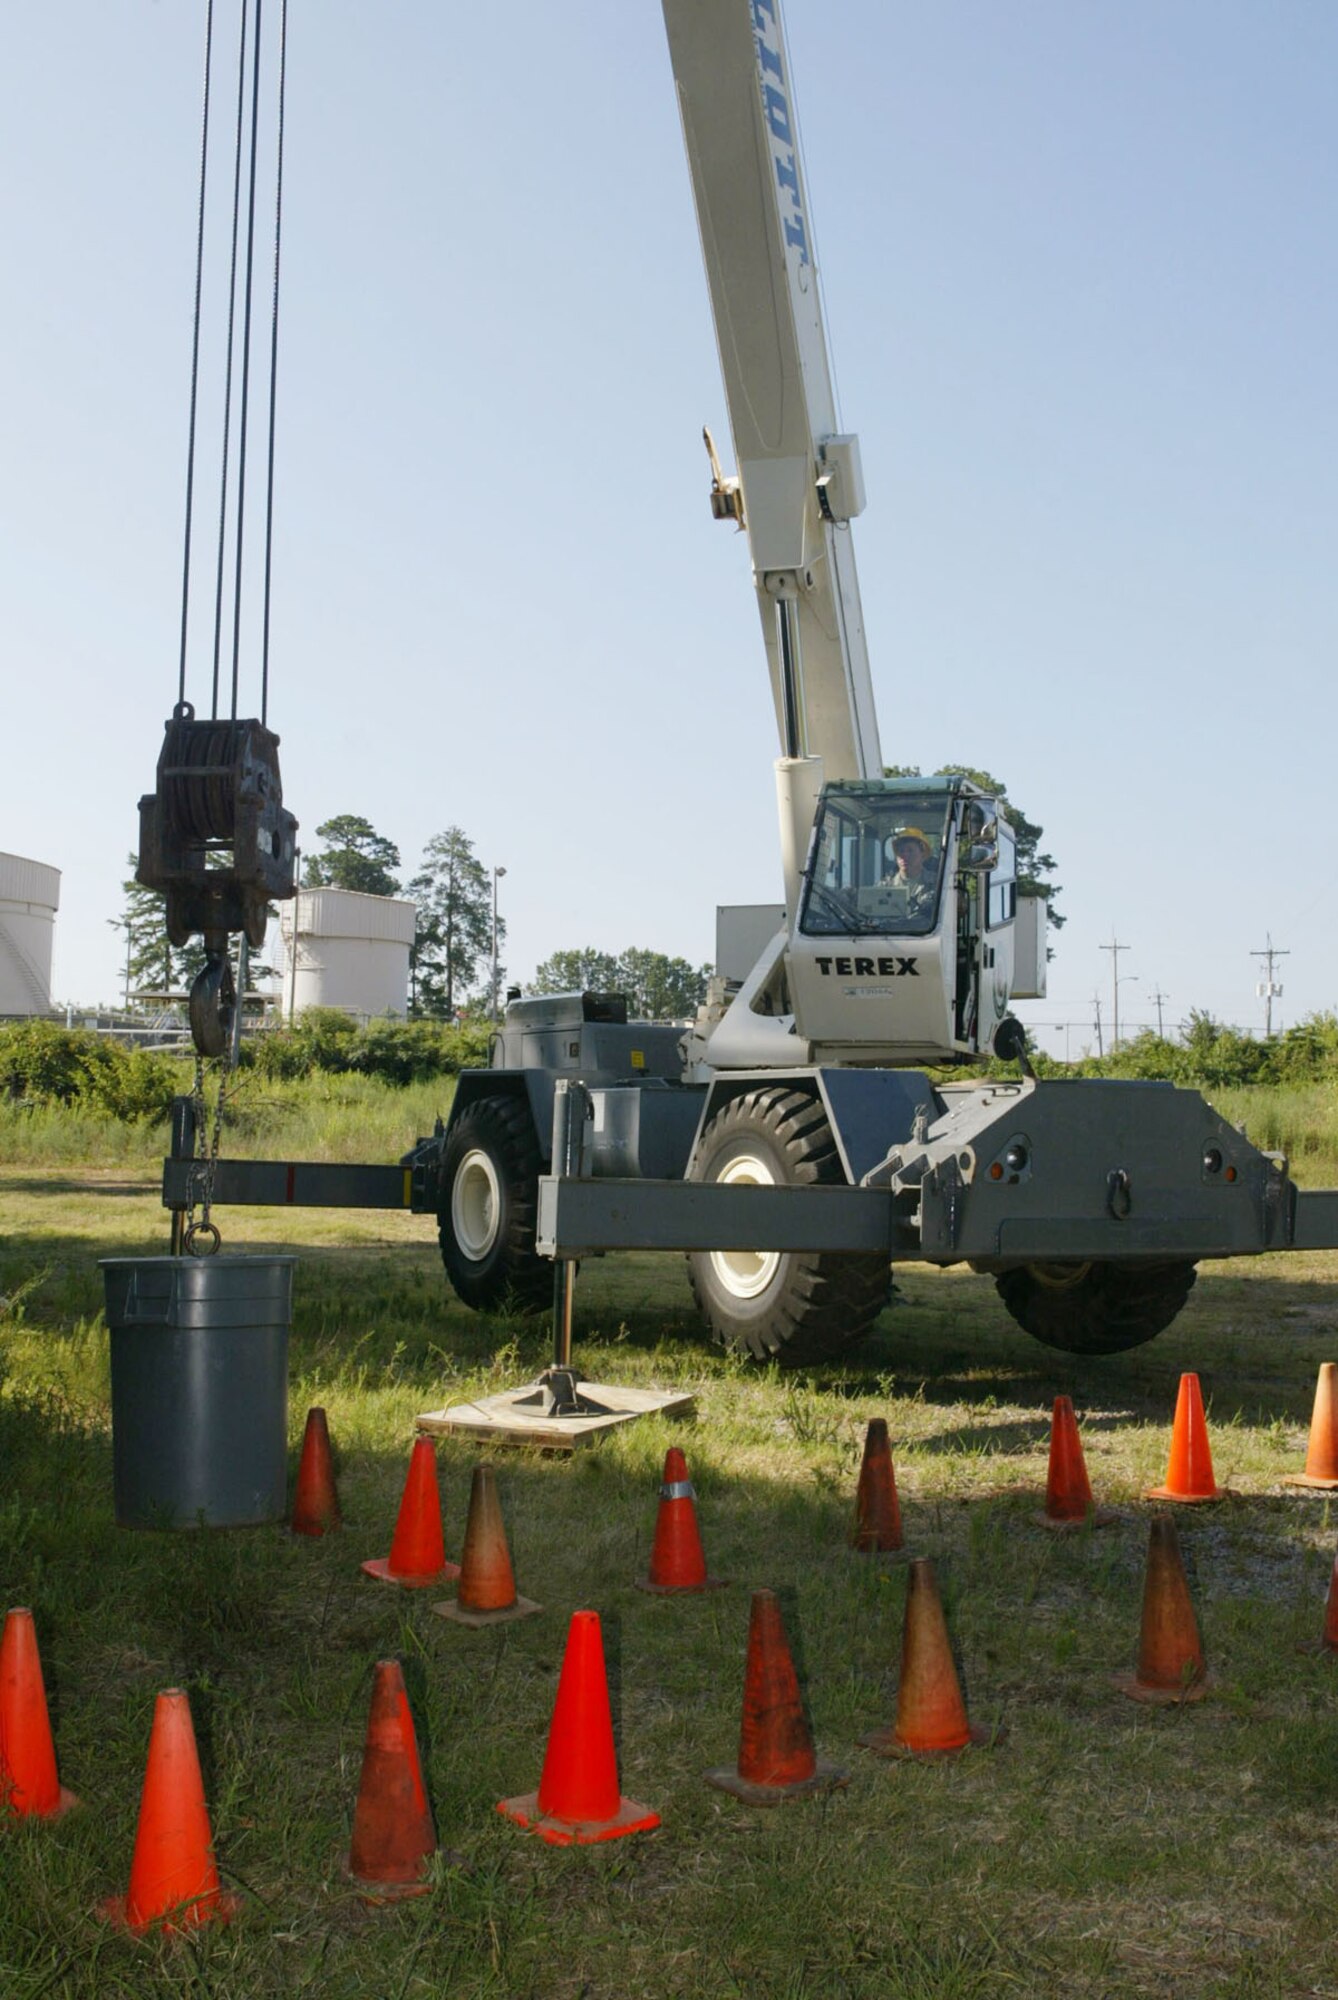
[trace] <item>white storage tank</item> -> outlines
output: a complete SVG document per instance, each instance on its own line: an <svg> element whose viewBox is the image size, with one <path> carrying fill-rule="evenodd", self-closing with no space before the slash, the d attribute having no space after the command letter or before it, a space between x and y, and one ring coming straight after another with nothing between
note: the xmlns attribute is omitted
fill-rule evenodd
<svg viewBox="0 0 1338 2000"><path fill-rule="evenodd" d="M416 907L411 901L325 887L301 890L295 898L280 905L283 985L281 1007L284 1018L314 1007L338 1008L362 1018L407 1014L410 950L415 935Z"/></svg>
<svg viewBox="0 0 1338 2000"><path fill-rule="evenodd" d="M51 1009L51 973L55 915L59 905L60 870L37 861L0 851L0 1017L46 1015Z"/></svg>

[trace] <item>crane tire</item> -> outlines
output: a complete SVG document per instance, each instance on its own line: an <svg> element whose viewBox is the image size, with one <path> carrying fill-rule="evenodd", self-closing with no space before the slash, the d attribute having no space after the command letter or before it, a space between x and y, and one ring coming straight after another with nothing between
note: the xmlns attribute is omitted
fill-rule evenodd
<svg viewBox="0 0 1338 2000"><path fill-rule="evenodd" d="M865 1338L891 1294L891 1264L876 1252L690 1252L687 1260L694 1299L718 1342L754 1360L799 1367L836 1359ZM787 1086L757 1086L723 1107L706 1127L692 1171L694 1180L791 1185L842 1184L846 1178L823 1105L813 1096Z"/></svg>
<svg viewBox="0 0 1338 2000"><path fill-rule="evenodd" d="M535 1252L540 1154L527 1102L501 1094L472 1101L452 1124L442 1159L442 1190L438 1216L441 1253L448 1279L462 1302L478 1311L505 1309L534 1314L552 1303L553 1265Z"/></svg>
<svg viewBox="0 0 1338 2000"><path fill-rule="evenodd" d="M1086 1263L1040 1263L1012 1269L995 1277L998 1294L1014 1320L1043 1344L1075 1354L1104 1355L1122 1352L1148 1342L1170 1325L1184 1306L1198 1276L1193 1262L1170 1262L1147 1266L1116 1264L1099 1260Z"/></svg>

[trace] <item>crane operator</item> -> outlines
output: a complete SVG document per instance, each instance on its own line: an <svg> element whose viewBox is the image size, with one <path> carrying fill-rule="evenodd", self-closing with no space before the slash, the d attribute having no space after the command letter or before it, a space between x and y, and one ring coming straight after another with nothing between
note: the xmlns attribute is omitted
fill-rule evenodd
<svg viewBox="0 0 1338 2000"><path fill-rule="evenodd" d="M884 877L882 886L896 893L895 912L913 918L931 913L934 907L937 887L937 866L930 841L919 827L908 827L896 835L890 843L895 862L895 869Z"/></svg>

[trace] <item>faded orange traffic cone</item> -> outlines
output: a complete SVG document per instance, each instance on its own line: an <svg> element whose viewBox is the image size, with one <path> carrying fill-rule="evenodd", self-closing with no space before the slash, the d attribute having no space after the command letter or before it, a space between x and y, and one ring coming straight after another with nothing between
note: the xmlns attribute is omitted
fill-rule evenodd
<svg viewBox="0 0 1338 2000"><path fill-rule="evenodd" d="M60 1786L32 1610L17 1606L7 1614L0 1646L0 1810L21 1817L55 1819L79 1803L73 1794Z"/></svg>
<svg viewBox="0 0 1338 2000"><path fill-rule="evenodd" d="M1002 1739L1003 1731L970 1725L952 1654L932 1562L924 1557L910 1562L895 1724L862 1736L859 1742L883 1755L929 1759L955 1754L973 1745L989 1745Z"/></svg>
<svg viewBox="0 0 1338 2000"><path fill-rule="evenodd" d="M182 1688L160 1692L156 1701L128 1892L103 1904L103 1913L121 1926L140 1933L158 1921L169 1931L229 1919L240 1906L240 1898L221 1891L188 1697Z"/></svg>
<svg viewBox="0 0 1338 2000"><path fill-rule="evenodd" d="M1086 1526L1101 1527L1113 1523L1117 1517L1110 1509L1096 1509L1086 1468L1081 1440L1071 1398L1061 1394L1054 1399L1046 1500L1044 1512L1036 1517L1040 1524L1053 1531L1068 1531Z"/></svg>
<svg viewBox="0 0 1338 2000"><path fill-rule="evenodd" d="M427 1894L432 1886L423 1877L436 1846L435 1829L423 1781L414 1725L399 1660L391 1659L376 1663L361 1774L346 1873L370 1893L367 1899L376 1903Z"/></svg>
<svg viewBox="0 0 1338 2000"><path fill-rule="evenodd" d="M1115 1687L1141 1703L1168 1705L1200 1700L1207 1692L1205 1659L1173 1521L1168 1514L1159 1512L1152 1516L1144 1590L1138 1664L1135 1674L1116 1677Z"/></svg>
<svg viewBox="0 0 1338 2000"><path fill-rule="evenodd" d="M891 1554L902 1560L906 1559L897 1491L887 1424L881 1417L868 1422L857 1489L855 1519L850 1539L852 1547L862 1553Z"/></svg>
<svg viewBox="0 0 1338 2000"><path fill-rule="evenodd" d="M698 1592L723 1587L723 1580L709 1576L695 1506L695 1495L683 1452L675 1446L667 1450L659 1493L659 1504L648 1577L636 1580L636 1587L652 1594Z"/></svg>
<svg viewBox="0 0 1338 2000"><path fill-rule="evenodd" d="M1303 1472L1284 1476L1281 1483L1287 1486L1332 1490L1338 1488L1338 1365L1328 1362L1320 1364L1315 1392L1305 1468Z"/></svg>
<svg viewBox="0 0 1338 2000"><path fill-rule="evenodd" d="M620 1793L599 1615L591 1610L578 1610L572 1615L538 1792L500 1800L497 1811L551 1844L589 1844L622 1837L660 1825L659 1814Z"/></svg>
<svg viewBox="0 0 1338 2000"><path fill-rule="evenodd" d="M836 1788L849 1783L847 1772L816 1756L777 1596L764 1588L753 1593L746 1660L743 1706L737 1767L712 1769L705 1774L707 1782L753 1805L771 1805L791 1796Z"/></svg>
<svg viewBox="0 0 1338 2000"><path fill-rule="evenodd" d="M308 1412L295 1488L291 1525L292 1532L317 1538L343 1525L335 1481L332 1451L325 1409L315 1405Z"/></svg>
<svg viewBox="0 0 1338 2000"><path fill-rule="evenodd" d="M543 1607L517 1593L493 1469L482 1464L474 1468L457 1597L432 1606L435 1613L475 1628L505 1622L540 1612Z"/></svg>
<svg viewBox="0 0 1338 2000"><path fill-rule="evenodd" d="M1188 1372L1181 1375L1174 1420L1166 1484L1145 1493L1146 1498L1185 1504L1215 1501L1225 1497L1224 1491L1215 1484L1211 1454L1199 1380L1196 1373Z"/></svg>
<svg viewBox="0 0 1338 2000"><path fill-rule="evenodd" d="M434 1440L421 1436L415 1440L389 1557L364 1561L361 1568L374 1578L409 1589L423 1588L459 1576L459 1565L445 1559L441 1509Z"/></svg>

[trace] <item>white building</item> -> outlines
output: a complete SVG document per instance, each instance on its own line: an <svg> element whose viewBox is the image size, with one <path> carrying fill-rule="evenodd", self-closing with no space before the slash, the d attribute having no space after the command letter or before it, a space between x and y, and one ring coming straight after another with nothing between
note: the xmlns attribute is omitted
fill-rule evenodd
<svg viewBox="0 0 1338 2000"><path fill-rule="evenodd" d="M416 908L411 901L328 888L306 889L280 906L282 957L281 1012L285 1018L313 1007L338 1008L362 1018L407 1014L410 952L415 932Z"/></svg>
<svg viewBox="0 0 1338 2000"><path fill-rule="evenodd" d="M55 915L59 906L60 870L37 861L7 853L0 853L0 1017L45 1015L51 1008L51 973Z"/></svg>

